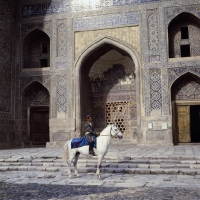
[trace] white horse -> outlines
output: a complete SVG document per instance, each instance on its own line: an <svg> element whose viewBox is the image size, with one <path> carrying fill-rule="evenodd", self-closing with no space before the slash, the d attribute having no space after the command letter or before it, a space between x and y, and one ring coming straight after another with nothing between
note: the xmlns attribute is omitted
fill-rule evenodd
<svg viewBox="0 0 200 200"><path fill-rule="evenodd" d="M106 154L108 150L108 147L110 143L111 137L116 138L122 139L122 133L118 130L117 126L113 124L114 125L108 125L100 134L96 139L97 140L96 143L97 149L96 147L98 157L98 161L96 174L98 178L101 178L100 170L101 164L103 158ZM89 155L89 145L77 148L71 148L71 141L73 140L70 140L66 142L64 146L63 163L66 163L67 159L67 155L68 157L68 174L70 179L71 177L71 163L73 159L74 159L73 163L75 171L75 174L78 178L79 176L77 169L77 164L78 158L80 154L87 155Z"/></svg>

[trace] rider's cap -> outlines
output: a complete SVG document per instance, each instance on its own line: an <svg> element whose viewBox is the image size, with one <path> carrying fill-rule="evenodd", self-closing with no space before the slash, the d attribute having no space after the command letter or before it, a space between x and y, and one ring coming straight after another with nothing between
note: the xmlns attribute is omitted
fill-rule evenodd
<svg viewBox="0 0 200 200"><path fill-rule="evenodd" d="M87 115L87 118L91 117L91 115Z"/></svg>

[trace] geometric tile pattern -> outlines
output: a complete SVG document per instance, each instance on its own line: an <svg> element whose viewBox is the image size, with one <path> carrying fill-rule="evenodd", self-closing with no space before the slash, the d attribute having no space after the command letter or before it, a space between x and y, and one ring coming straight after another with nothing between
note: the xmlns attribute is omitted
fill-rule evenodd
<svg viewBox="0 0 200 200"><path fill-rule="evenodd" d="M200 56L200 45L199 41L200 35L200 28L193 25L191 25L187 28L189 28L189 38L190 38L189 42L191 46L191 56Z"/></svg>
<svg viewBox="0 0 200 200"><path fill-rule="evenodd" d="M149 73L149 68L147 66L146 64L146 66L143 73L144 73L143 75L144 89L145 93L144 91L144 102L145 112L145 116L150 116L151 112L150 96L150 89L149 80L150 82L149 78L150 80Z"/></svg>
<svg viewBox="0 0 200 200"><path fill-rule="evenodd" d="M190 67L180 67L178 68L174 68L168 69L168 79L169 89L171 86L175 81L177 79L182 75L187 74L185 73L189 72L198 76L199 78L200 76L200 68Z"/></svg>
<svg viewBox="0 0 200 200"><path fill-rule="evenodd" d="M187 75L183 75L183 77L180 77L180 80L178 80L173 84L172 89L172 100L192 100L196 99L200 100L200 78L194 78L189 74L185 74Z"/></svg>
<svg viewBox="0 0 200 200"><path fill-rule="evenodd" d="M168 116L169 114L169 102L170 102L169 98L169 94L168 79L168 69L165 67L163 67L162 70L162 77L166 77L167 78L163 78L162 81L162 92L163 106L162 111L164 116Z"/></svg>
<svg viewBox="0 0 200 200"><path fill-rule="evenodd" d="M152 15L151 13L148 17L147 23L148 21L148 32L149 36L148 34L149 42L149 49L151 50L155 50L159 48L159 42L158 27L158 19L157 14L152 13Z"/></svg>
<svg viewBox="0 0 200 200"><path fill-rule="evenodd" d="M27 102L28 106L40 106L42 105L49 106L50 100L49 92L48 91L45 87L40 84L35 84L35 86L30 90L27 98Z"/></svg>
<svg viewBox="0 0 200 200"><path fill-rule="evenodd" d="M161 77L160 73L161 73L160 69L156 69L156 71L154 68L154 70L149 73L151 73L150 76L150 88L151 94L150 92L151 98L151 109L153 110L157 110L162 108L162 98L161 81Z"/></svg>
<svg viewBox="0 0 200 200"><path fill-rule="evenodd" d="M50 76L32 76L28 77L21 77L20 80L20 92L22 93L25 89L26 88L34 82L38 82L42 84L46 89L47 87L48 92L51 93L51 80Z"/></svg>
<svg viewBox="0 0 200 200"><path fill-rule="evenodd" d="M25 5L21 7L23 17L27 17L39 15L45 15L57 13L68 13L73 11L74 12L82 10L88 10L89 7L92 10L94 10L112 6L124 6L129 5L140 4L148 2L148 3L153 2L157 2L161 0L126 0L128 1L122 0L118 1L114 0L110 0L92 1L72 0L65 0L63 1L58 1L50 3L39 3L37 4L29 3L29 5Z"/></svg>
<svg viewBox="0 0 200 200"><path fill-rule="evenodd" d="M74 29L76 31L83 31L92 29L107 28L120 26L131 25L138 25L139 23L139 14L137 13L127 13L123 15L122 14L118 15L110 15L94 17L86 18L75 19L73 23Z"/></svg>
<svg viewBox="0 0 200 200"><path fill-rule="evenodd" d="M58 58L60 56L66 56L67 52L67 30L65 25L64 24L60 24L58 27L58 34L57 41L58 39L57 44L58 48L57 50L57 54Z"/></svg>
<svg viewBox="0 0 200 200"><path fill-rule="evenodd" d="M67 91L67 83L65 79L63 78L62 78L58 81L57 86L57 112L62 112L67 113L67 94L68 96Z"/></svg>
<svg viewBox="0 0 200 200"><path fill-rule="evenodd" d="M191 13L192 14L199 18L200 16L199 7L200 5L198 4L193 4L195 5L190 4L192 5L174 6L166 7L165 10L165 23L166 25L170 23L171 20L179 14L185 12Z"/></svg>
<svg viewBox="0 0 200 200"><path fill-rule="evenodd" d="M142 20L144 24L142 26L142 34L141 38L147 38L148 40L149 41L143 40L142 41L143 51L143 55L145 55L143 59L145 68L144 67L143 74L144 94L144 100L145 114L146 116L150 116L152 108L153 109L159 109L156 107L160 108L160 104L157 100L155 95L159 93L158 92L153 90L153 87L156 83L150 86L150 74L152 74L152 71L150 71L150 68L156 68L154 67L160 68L160 64L157 67L158 63L161 63L161 57L158 52L156 52L159 48L159 34L158 30L159 24L159 13L157 8L153 8L155 9L147 9L146 11L146 15ZM153 95L155 99L151 100L152 95Z"/></svg>

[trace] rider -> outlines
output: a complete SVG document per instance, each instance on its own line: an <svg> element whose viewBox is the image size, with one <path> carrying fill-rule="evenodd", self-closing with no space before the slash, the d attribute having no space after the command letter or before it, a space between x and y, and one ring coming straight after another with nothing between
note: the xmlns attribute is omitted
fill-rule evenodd
<svg viewBox="0 0 200 200"><path fill-rule="evenodd" d="M94 157L95 155L95 153L93 149L94 143L94 137L92 136L98 137L96 136L100 136L98 135L101 133L96 131L92 122L92 118L91 115L87 115L87 121L85 125L87 135L86 133L86 137L89 143L89 154L93 155Z"/></svg>

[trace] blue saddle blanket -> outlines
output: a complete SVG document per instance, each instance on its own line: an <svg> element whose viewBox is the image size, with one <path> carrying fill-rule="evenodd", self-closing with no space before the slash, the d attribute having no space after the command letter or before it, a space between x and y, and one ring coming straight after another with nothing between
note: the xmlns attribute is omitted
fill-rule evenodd
<svg viewBox="0 0 200 200"><path fill-rule="evenodd" d="M86 136L84 136L80 138L76 138L72 139L71 144L71 148L77 148L89 145L89 143L87 139L86 140ZM96 138L94 135L94 148L96 148Z"/></svg>

